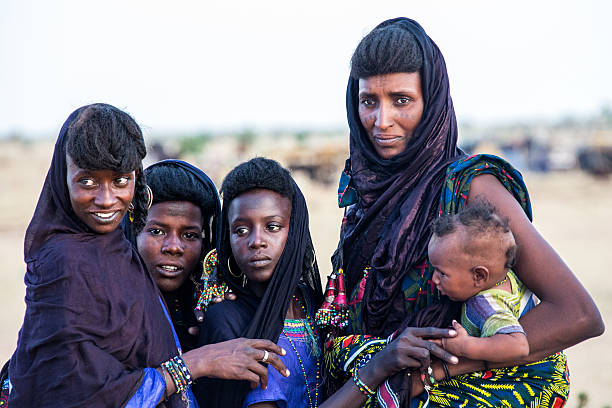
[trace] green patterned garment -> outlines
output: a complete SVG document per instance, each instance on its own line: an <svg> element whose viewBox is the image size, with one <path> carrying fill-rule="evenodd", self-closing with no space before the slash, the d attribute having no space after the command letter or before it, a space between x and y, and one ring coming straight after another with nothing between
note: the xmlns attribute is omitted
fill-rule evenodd
<svg viewBox="0 0 612 408"><path fill-rule="evenodd" d="M479 293L462 304L461 324L466 330L469 336L476 337L488 337L498 334L525 333L518 319L538 303L537 297L515 276L514 272L509 271L508 276L512 288L511 292L494 287Z"/></svg>
<svg viewBox="0 0 612 408"><path fill-rule="evenodd" d="M560 408L565 404L569 391L569 377L565 354L558 353L538 362L521 366L479 372L458 376L447 382L443 381L434 387L429 397L424 393L412 400L411 407L424 407L428 400L428 407L514 407L523 406ZM465 205L473 178L482 174L490 174L496 177L521 205L528 218L532 219L531 206L526 187L519 172L500 157L489 155L474 155L457 160L449 166L440 199L440 214L455 214ZM327 343L325 362L331 378L339 380L338 386L363 362L369 360L364 354L375 353L380 346L372 336L349 336L337 338ZM422 262L406 274L402 285L407 316L439 300L440 295L432 281L433 270L427 260L427 254L423 254ZM351 334L361 334L361 317L363 293L368 272L366 267L363 280L350 294L351 320ZM385 382L377 391L377 396L369 399L363 407L395 407L396 398L392 391Z"/></svg>

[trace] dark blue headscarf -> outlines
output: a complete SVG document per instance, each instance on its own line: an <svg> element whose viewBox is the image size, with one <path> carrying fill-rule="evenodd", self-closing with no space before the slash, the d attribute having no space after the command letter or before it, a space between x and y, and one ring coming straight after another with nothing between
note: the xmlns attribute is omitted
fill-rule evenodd
<svg viewBox="0 0 612 408"><path fill-rule="evenodd" d="M67 185L66 148L68 130L85 106L72 113L64 124L58 137L50 167L33 217L26 232L24 248L27 271L25 275L26 293L26 310L23 325L19 334L17 348L10 361L9 372L13 387L8 405L18 407L95 407L124 406L142 383L145 367L156 367L178 353L171 328L164 314L158 291L135 249L124 237L120 227L106 234L95 234L77 217L72 208ZM175 393L168 402L169 407L182 406L180 396Z"/></svg>

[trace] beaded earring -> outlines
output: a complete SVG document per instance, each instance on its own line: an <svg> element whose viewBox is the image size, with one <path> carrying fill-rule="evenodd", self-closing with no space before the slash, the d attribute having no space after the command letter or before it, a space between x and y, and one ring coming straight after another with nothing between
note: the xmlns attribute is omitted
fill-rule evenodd
<svg viewBox="0 0 612 408"><path fill-rule="evenodd" d="M216 250L212 249L206 256L203 261L202 286L201 293L197 294L198 300L195 310L201 311L205 312L207 308L214 298L218 297L222 299L229 290L227 284L219 280L217 274L218 259Z"/></svg>

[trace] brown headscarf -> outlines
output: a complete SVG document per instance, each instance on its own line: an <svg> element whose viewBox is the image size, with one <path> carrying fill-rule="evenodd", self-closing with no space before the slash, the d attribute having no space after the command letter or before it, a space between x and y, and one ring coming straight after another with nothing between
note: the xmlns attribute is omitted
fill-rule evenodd
<svg viewBox="0 0 612 408"><path fill-rule="evenodd" d="M360 120L358 112L358 79L349 78L346 103L350 131L349 186L358 192L358 202L347 210L340 244L333 259L336 268L343 266L347 277L349 291L360 281L365 266L370 265L372 269L368 277L364 296L363 331L369 334L385 336L394 331L405 318L404 300L401 285L404 275L425 256L430 234L428 226L436 213L447 166L463 154L457 146L457 128L445 63L441 52L417 22L406 18L398 18L382 22L376 29L392 25L408 31L414 35L423 52L423 66L420 73L424 107L423 116L404 152L390 159L383 159L376 153Z"/></svg>

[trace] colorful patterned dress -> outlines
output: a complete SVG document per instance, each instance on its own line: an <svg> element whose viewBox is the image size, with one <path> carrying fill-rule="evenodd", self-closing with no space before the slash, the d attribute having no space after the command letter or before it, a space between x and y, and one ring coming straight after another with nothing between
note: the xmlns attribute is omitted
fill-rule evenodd
<svg viewBox="0 0 612 408"><path fill-rule="evenodd" d="M450 380L436 384L428 397L425 392L413 399L411 407L466 407L511 407L526 406L560 408L565 404L569 391L569 376L565 354L561 352L534 363L513 367L481 371L454 377ZM482 174L493 174L521 205L527 216L532 220L531 207L526 187L519 172L501 158L489 155L476 155L460 159L448 167L446 180L440 198L440 214L456 214L465 204L473 177ZM330 378L339 385L350 379L353 371L369 361L373 355L384 347L387 340L361 334L362 299L368 272L366 267L361 283L350 294L350 335L336 338L326 344L325 365ZM432 281L433 270L424 254L423 261L406 274L402 285L405 301L406 316L440 300L440 295ZM386 381L377 390L377 395L366 402L363 407L399 407L399 398Z"/></svg>

